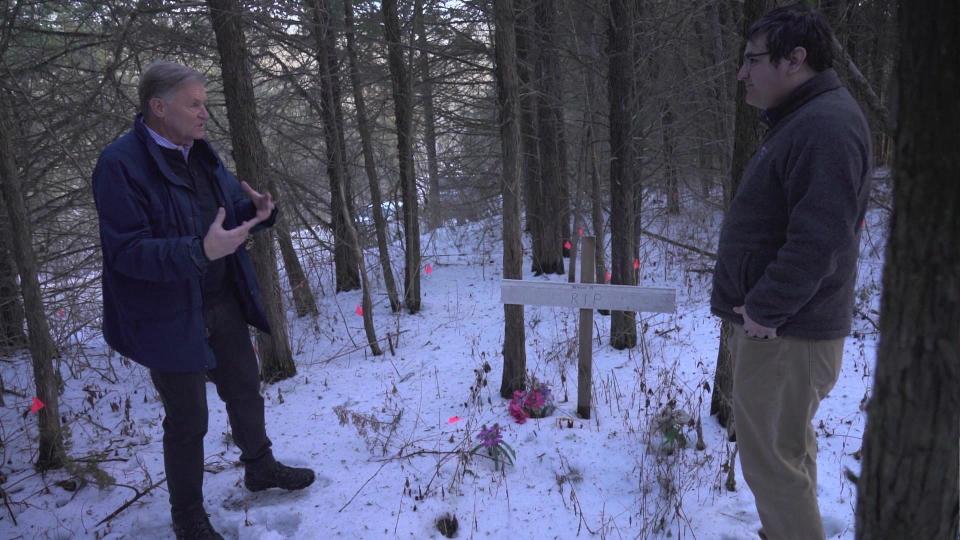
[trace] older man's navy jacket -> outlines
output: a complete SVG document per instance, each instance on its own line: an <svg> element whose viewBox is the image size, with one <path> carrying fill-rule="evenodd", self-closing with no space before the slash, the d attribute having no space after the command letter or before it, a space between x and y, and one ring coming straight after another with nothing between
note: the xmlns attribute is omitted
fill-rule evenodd
<svg viewBox="0 0 960 540"><path fill-rule="evenodd" d="M132 129L111 144L102 152L93 174L93 192L99 216L99 225L103 256L103 333L108 344L120 353L149 368L168 372L197 372L215 367L216 361L206 339L201 290L204 268L201 247L206 230L201 230L201 212L190 182L173 173L138 115ZM206 141L197 139L191 152L206 150L212 158L211 167L226 202L224 228L229 229L255 216L256 210L240 185ZM242 245L236 252L233 276L247 323L267 332L269 328L259 297L259 289L250 258ZM257 226L254 231L273 224L276 215Z"/></svg>

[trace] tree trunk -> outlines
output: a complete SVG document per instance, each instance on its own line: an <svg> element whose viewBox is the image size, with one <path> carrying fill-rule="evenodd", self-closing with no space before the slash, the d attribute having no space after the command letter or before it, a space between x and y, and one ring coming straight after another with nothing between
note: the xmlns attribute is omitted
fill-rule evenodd
<svg viewBox="0 0 960 540"><path fill-rule="evenodd" d="M381 5L385 24L385 35L388 46L388 59L392 82L395 111L400 180L403 211L405 246L404 302L409 313L413 314L419 312L421 303L420 286L420 247L417 190L413 158L412 106L410 92L409 76L404 62L396 0L384 0Z"/></svg>
<svg viewBox="0 0 960 540"><path fill-rule="evenodd" d="M729 96L728 85L728 78L725 73L715 78L714 89L714 119L717 141L717 146L720 163L720 170L725 172L728 170L731 151L729 143L729 137L727 109ZM720 0L711 0L707 6L707 15L711 41L711 56L712 66L722 66L726 48L723 39L723 28L720 18ZM710 195L708 187L706 195Z"/></svg>
<svg viewBox="0 0 960 540"><path fill-rule="evenodd" d="M641 22L647 0L633 0L632 39L631 44L634 69L630 112L629 117L633 119L644 118L643 106L644 84L658 78L658 67L656 63L656 56L652 57L645 72L640 70L646 61L645 57L650 56L646 51L651 50L650 43L643 43L648 40L649 33L645 32ZM633 143L633 161L630 168L633 179L632 193L634 198L633 210L633 231L631 264L639 263L639 249L643 236L642 209L644 180L643 175L643 155L646 135L646 131L640 127L640 122L635 120L631 122L630 139ZM640 283L639 269L632 269L635 285Z"/></svg>
<svg viewBox="0 0 960 540"><path fill-rule="evenodd" d="M539 53L536 65L536 76L539 86L536 99L537 107L537 136L540 159L540 177L536 194L540 202L540 251L534 253L533 267L536 274L564 274L563 245L563 222L564 216L561 185L562 172L560 154L560 141L556 98L558 93L554 63L558 62L555 44L556 8L552 0L534 0L536 6L535 11L536 26L539 36Z"/></svg>
<svg viewBox="0 0 960 540"><path fill-rule="evenodd" d="M292 241L289 228L285 217L281 215L278 218L274 228L286 272L287 278L290 285L296 313L299 318L309 315L318 316L318 308L308 279L298 257Z"/></svg>
<svg viewBox="0 0 960 540"><path fill-rule="evenodd" d="M662 140L664 160L664 168L667 196L667 214L678 215L680 211L680 191L677 168L675 161L675 146L673 131L674 115L670 107L669 100L664 100L661 107Z"/></svg>
<svg viewBox="0 0 960 540"><path fill-rule="evenodd" d="M321 108L329 157L328 162L333 164L331 176L331 196L337 198L335 207L339 210L338 214L345 234L344 243L351 253L351 257L357 261L362 288L362 314L366 336L373 355L378 356L382 354L377 338L373 321L373 309L367 272L358 235L347 199L345 145L342 126L338 124L339 94L339 78L336 71L336 36L331 26L331 14L327 0L312 0L311 7L316 42L321 84Z"/></svg>
<svg viewBox="0 0 960 540"><path fill-rule="evenodd" d="M956 150L960 142L956 129L960 122L960 110L954 97L960 72L955 59L960 55L960 5L954 0L939 0L925 3L922 10L906 4L900 4L899 108L896 137L894 208L884 270L879 341L873 391L868 407L856 515L856 537L862 539L893 538L925 538L954 539L958 537L958 461L960 437L960 254L956 247L960 239L960 155Z"/></svg>
<svg viewBox="0 0 960 540"><path fill-rule="evenodd" d="M728 439L733 440L735 436L732 421L733 417L732 406L732 358L728 349L729 340L732 339L733 324L725 320L721 320L720 332L717 357L717 365L715 371L711 397L710 415L717 415L718 424L728 429Z"/></svg>
<svg viewBox="0 0 960 540"><path fill-rule="evenodd" d="M597 155L596 142L592 140L592 129L589 140L589 154L591 182L591 197L592 201L591 216L593 233L596 238L595 247L595 260L596 276L595 283L607 284L604 242L604 224L602 200L602 194L598 159ZM608 315L610 311L604 310L599 310L601 314Z"/></svg>
<svg viewBox="0 0 960 540"><path fill-rule="evenodd" d="M268 158L257 123L256 105L248 63L248 53L242 27L243 12L236 0L207 0L219 51L227 113L238 176L258 190L266 190L276 193L269 173ZM295 376L296 370L289 344L286 319L280 292L276 255L273 246L273 232L269 229L259 234L253 242L252 259L261 287L262 298L271 332L256 332L262 377L267 381L276 381Z"/></svg>
<svg viewBox="0 0 960 540"><path fill-rule="evenodd" d="M495 33L496 71L498 87L502 158L501 190L503 209L503 277L509 279L522 279L522 256L520 205L520 171L522 158L521 153L519 79L517 71L515 15L512 0L495 0ZM504 304L504 340L503 351L504 365L500 393L503 398L510 399L515 391L524 389L526 372L524 310L523 305L510 305Z"/></svg>
<svg viewBox="0 0 960 540"><path fill-rule="evenodd" d="M583 198L582 180L586 174L586 167L588 167L589 137L589 127L585 127L580 147L580 155L577 161L575 174L576 180L569 199L571 204L572 232L568 235L570 248L565 247L569 244L565 242L564 251L568 259L568 283L577 283L577 264L578 254L581 250L582 232L584 227L582 206ZM583 125L588 126L590 118L588 109L584 111ZM592 275L584 279L593 279ZM591 264L591 274L594 269Z"/></svg>
<svg viewBox="0 0 960 540"><path fill-rule="evenodd" d="M589 111L588 118L589 122L585 136L588 166L590 178L591 220L592 233L596 239L594 256L595 264L595 283L606 284L605 232L602 194L599 165L598 150L599 142L592 126L601 124L596 120L597 110L597 85L593 70L587 69L585 73L585 110ZM601 58L601 54L596 37L599 33L597 23L601 19L595 16L593 9L588 9L585 17L588 17L586 42L589 58ZM602 315L609 315L609 310L597 310Z"/></svg>
<svg viewBox="0 0 960 540"><path fill-rule="evenodd" d="M343 219L341 204L345 204L346 196L341 192L343 184L337 174L330 170L337 167L333 163L334 159L333 155L340 152L327 148L327 171L330 184L330 208L333 234L334 238L334 262L336 285L335 292L342 292L354 290L361 287L358 270L359 264L349 243L346 224Z"/></svg>
<svg viewBox="0 0 960 540"><path fill-rule="evenodd" d="M342 114L340 110L340 90L339 77L336 71L337 62L335 44L335 38L332 33L328 36L321 31L314 31L314 38L316 43L318 64L326 66L326 72L323 67L320 72L321 100L321 110L327 162L327 171L330 187L330 209L334 240L334 257L337 292L356 290L361 287L361 280L358 269L361 263L350 242L347 222L343 215L353 216L352 207L348 206L345 214L340 205L350 205L351 196L345 158L346 154L342 128ZM314 24L320 16L329 19L330 15L325 6L322 10L312 0L308 0L308 9L314 13Z"/></svg>
<svg viewBox="0 0 960 540"><path fill-rule="evenodd" d="M4 349L18 349L28 345L27 336L24 329L25 321L25 315L20 300L20 295L17 280L17 270L13 261L12 245L9 239L12 234L3 196L0 189L0 352Z"/></svg>
<svg viewBox="0 0 960 540"><path fill-rule="evenodd" d="M573 219L571 186L570 181L570 174L566 138L565 118L562 98L557 96L555 109L556 115L558 160L560 173L558 177L559 229L561 244L561 257L571 257L570 249L566 247L568 240L571 245L576 244L571 228L571 223ZM560 75L558 70L556 77L558 87L560 84ZM559 71L559 61L556 67Z"/></svg>
<svg viewBox="0 0 960 540"><path fill-rule="evenodd" d="M634 107L634 86L633 25L635 9L633 0L610 0L610 18L608 22L609 52L608 96L610 107L609 121L611 154L610 172L611 220L611 258L612 284L636 285L636 274L633 267L635 248L634 219L634 157L635 147L632 138L632 115ZM610 344L616 349L633 348L637 341L636 319L634 312L612 311Z"/></svg>
<svg viewBox="0 0 960 540"><path fill-rule="evenodd" d="M40 471L64 467L66 455L60 421L58 395L57 375L52 361L57 351L51 336L43 305L38 275L39 269L32 246L30 223L22 191L11 138L13 120L5 92L0 89L0 189L10 225L10 240L14 261L19 270L21 294L23 298L30 351L37 397L46 405L37 412L39 436L39 444L36 468Z"/></svg>
<svg viewBox="0 0 960 540"><path fill-rule="evenodd" d="M868 23L875 30L869 44L866 48L869 53L869 65L865 67L872 85L877 91L881 103L890 105L891 84L896 80L896 72L888 67L894 57L893 51L897 49L897 41L895 0L883 0L874 4L871 10L873 14ZM893 151L893 138L895 126L895 112L887 108L887 130L873 128L874 140L873 156L878 165L891 163Z"/></svg>
<svg viewBox="0 0 960 540"><path fill-rule="evenodd" d="M424 21L424 0L415 0L415 15L414 24L418 42L419 54L420 88L424 119L424 142L426 147L429 183L426 209L428 228L432 230L437 228L442 224L443 216L440 195L439 175L436 142L435 113L433 99L433 88L429 66L429 58L427 52L427 40Z"/></svg>
<svg viewBox="0 0 960 540"><path fill-rule="evenodd" d="M392 312L400 312L401 306L394 277L387 239L387 225L383 215L381 191L372 144L372 137L368 123L362 83L359 73L353 23L353 15L352 0L344 0L344 16L346 39L355 108L364 161L364 165L369 184L371 202L382 272Z"/></svg>
<svg viewBox="0 0 960 540"><path fill-rule="evenodd" d="M540 159L536 127L537 123L536 112L536 83L534 79L534 68L536 64L536 48L533 42L533 21L531 0L514 0L517 67L520 95L520 116L521 146L523 154L522 177L526 222L526 230L530 234L532 247L531 270L538 274L542 273L536 264L542 257L542 216L543 210L539 195L540 189Z"/></svg>
<svg viewBox="0 0 960 540"><path fill-rule="evenodd" d="M733 152L730 173L724 184L724 207L728 209L747 164L754 152L760 138L761 126L757 110L745 103L745 88L743 84L738 84L736 95ZM728 342L733 330L731 323L724 320L721 325L714 382L712 390L710 415L716 415L719 423L728 430L731 439L734 435L734 427L730 421L732 417L732 360L729 353ZM744 7L742 33L745 34L749 25L760 18L772 5L771 0L745 0Z"/></svg>
<svg viewBox="0 0 960 540"><path fill-rule="evenodd" d="M566 247L568 240L572 246L576 242L571 230L572 212L570 173L566 130L563 82L559 52L556 53L548 67L551 81L552 98L551 102L555 115L555 120L559 174L556 181L558 185L556 201L558 205L559 232L562 257L570 257L570 249ZM552 34L553 50L559 51L558 41L560 33L556 21L554 21ZM565 5L562 1L558 5Z"/></svg>

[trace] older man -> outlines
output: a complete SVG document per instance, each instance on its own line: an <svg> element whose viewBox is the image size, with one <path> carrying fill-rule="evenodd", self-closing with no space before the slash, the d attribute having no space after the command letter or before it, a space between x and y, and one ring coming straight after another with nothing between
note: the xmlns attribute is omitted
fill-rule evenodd
<svg viewBox="0 0 960 540"><path fill-rule="evenodd" d="M711 304L713 313L736 324L730 344L734 367L733 412L744 477L754 494L762 525L761 536L773 539L808 539L825 538L817 500L816 436L811 423L819 405L838 379L845 336L850 332L860 233L868 200L871 161L870 134L861 110L831 68L833 35L823 16L801 4L773 10L751 26L738 78L746 87L746 103L760 109L768 130L745 171L722 227Z"/></svg>
<svg viewBox="0 0 960 540"><path fill-rule="evenodd" d="M163 446L174 531L178 539L222 538L211 525L204 509L202 489L204 453L203 440L207 427L206 379L212 380L226 406L233 436L245 467L245 486L254 492L274 487L290 490L305 488L315 480L313 470L283 466L274 459L265 429L264 403L259 391L259 372L247 325L270 331L259 299L255 274L243 244L250 234L273 224L276 212L270 193L261 194L228 172L217 154L204 138L207 114L204 76L189 68L169 62L156 62L143 72L139 86L140 112L131 130L104 149L93 173L93 190L98 212L103 256L103 332L109 346L148 368L165 409Z"/></svg>

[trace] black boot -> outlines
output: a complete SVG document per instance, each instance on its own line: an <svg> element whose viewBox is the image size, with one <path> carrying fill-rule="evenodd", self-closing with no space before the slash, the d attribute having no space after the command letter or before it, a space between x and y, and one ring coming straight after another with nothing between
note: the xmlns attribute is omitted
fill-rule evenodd
<svg viewBox="0 0 960 540"><path fill-rule="evenodd" d="M174 521L173 527L177 540L223 540L223 538L212 526L206 513L205 512L192 517Z"/></svg>
<svg viewBox="0 0 960 540"><path fill-rule="evenodd" d="M306 488L314 482L315 474L313 470L306 468L296 468L286 466L279 462L271 460L266 464L255 466L251 464L246 467L244 483L248 490L256 492L276 487L287 490L298 490Z"/></svg>

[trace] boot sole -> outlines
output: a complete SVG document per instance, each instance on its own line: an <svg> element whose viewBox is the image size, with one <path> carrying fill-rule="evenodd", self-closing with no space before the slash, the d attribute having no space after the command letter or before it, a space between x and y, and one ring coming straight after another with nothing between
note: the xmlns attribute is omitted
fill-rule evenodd
<svg viewBox="0 0 960 540"><path fill-rule="evenodd" d="M278 486L280 485L258 486L252 486L245 483L246 490L253 492L257 492L264 491L269 489L274 488L282 489L288 491L293 491L305 489L314 483L315 477L309 480L301 485L297 485L288 487Z"/></svg>

